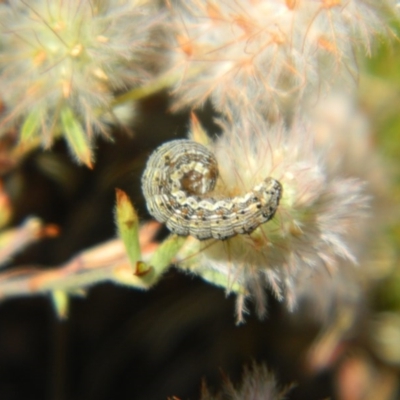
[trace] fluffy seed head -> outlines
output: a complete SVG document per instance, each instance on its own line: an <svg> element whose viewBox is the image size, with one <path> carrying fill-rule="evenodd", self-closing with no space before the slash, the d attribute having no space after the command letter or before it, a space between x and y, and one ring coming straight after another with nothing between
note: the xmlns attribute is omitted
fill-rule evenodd
<svg viewBox="0 0 400 400"><path fill-rule="evenodd" d="M86 162L83 147L90 153L90 140L93 132L106 133L107 127L101 116L112 113L112 102L115 92L127 89L149 76L143 61L143 55L150 53L149 34L155 22L151 7L146 0L120 0L116 1L100 0L60 0L50 1L36 0L30 1L12 0L0 6L0 93L7 109L7 114L0 125L3 130L21 121L21 140L38 137L44 146L50 146L55 135L60 133L65 135L74 154L82 161Z"/></svg>
<svg viewBox="0 0 400 400"><path fill-rule="evenodd" d="M227 290L238 292L238 319L242 319L245 309L243 300L248 296L255 300L259 316L265 314L265 288L270 288L277 298L285 301L289 309L294 309L297 299L297 293L302 291L296 286L306 274L312 274L314 270L326 270L330 273L335 273L342 261L356 264L357 244L369 200L363 193L363 183L357 179L332 176L324 164L324 156L315 150L311 135L301 124L294 124L290 131L281 126L270 127L263 120L254 117L246 121L241 120L231 125L223 125L223 135L210 146L219 164L220 179L216 190L217 194L233 197L249 190L257 183L269 176L279 181L284 189L275 218L262 225L250 235L238 235L228 240L200 242L191 237L179 255L182 265L216 284L224 286Z"/></svg>
<svg viewBox="0 0 400 400"><path fill-rule="evenodd" d="M190 0L174 3L172 27L175 31L175 42L172 53L174 71L182 78L176 88L177 106L197 106L210 97L216 106L228 116L245 107L256 107L263 110L277 111L284 104L295 101L304 93L317 88L323 83L330 83L333 77L341 78L355 73L357 66L354 53L361 48L369 55L371 47L371 38L374 34L389 31L386 10L395 13L395 1L344 0L255 0L250 2L245 0L209 1Z"/></svg>

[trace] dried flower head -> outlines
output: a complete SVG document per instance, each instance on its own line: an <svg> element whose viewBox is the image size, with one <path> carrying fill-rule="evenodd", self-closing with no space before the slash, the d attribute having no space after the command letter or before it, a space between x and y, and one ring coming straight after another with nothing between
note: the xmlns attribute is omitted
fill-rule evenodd
<svg viewBox="0 0 400 400"><path fill-rule="evenodd" d="M142 56L150 54L149 35L156 22L151 3L146 0L80 0L54 1L36 0L30 1L12 0L0 6L0 92L8 112L0 125L3 130L22 121L21 141L36 138L46 147L51 145L55 135L63 134L77 159L89 165L92 158L90 144L94 132L107 133L107 120L113 112L114 93L132 87L150 75Z"/></svg>
<svg viewBox="0 0 400 400"><path fill-rule="evenodd" d="M389 15L395 12L395 0L380 1L360 0L257 0L249 2L244 0L210 1L191 0L174 2L172 27L176 30L172 65L181 78L175 89L178 99L177 106L197 106L210 97L220 110L229 115L245 107L257 107L271 111L279 110L283 102L295 101L304 93L338 77L355 73L357 66L354 54L361 46L368 55L371 49L371 38L375 33L389 32L387 20Z"/></svg>
<svg viewBox="0 0 400 400"><path fill-rule="evenodd" d="M290 310L296 306L297 294L302 291L297 286L305 275L325 269L330 273L334 274L343 260L356 264L357 244L369 200L364 193L364 184L356 178L342 178L331 175L324 162L323 153L315 151L311 134L298 122L288 131L281 125L269 126L266 122L254 116L249 120L240 120L233 124L224 124L222 137L208 146L214 153L219 165L219 182L215 191L216 195L233 196L247 192L268 176L281 182L283 190L278 209L274 218L248 235L238 235L226 241L211 240L204 242L190 237L179 255L181 266L201 275L206 279L238 293L238 320L242 320L245 310L244 301L247 296L255 299L258 314L262 316L265 312L265 288L270 288L277 298L285 301Z"/></svg>

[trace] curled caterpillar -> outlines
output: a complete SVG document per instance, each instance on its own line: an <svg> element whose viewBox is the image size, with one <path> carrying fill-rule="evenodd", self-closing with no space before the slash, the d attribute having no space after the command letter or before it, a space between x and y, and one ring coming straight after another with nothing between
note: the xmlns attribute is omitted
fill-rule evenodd
<svg viewBox="0 0 400 400"><path fill-rule="evenodd" d="M278 180L268 177L242 196L230 197L219 197L210 195L214 188L218 177L218 164L214 156L205 146L190 140L175 140L162 145L150 156L142 177L142 187L149 213L158 221L166 224L169 230L179 235L191 235L200 240L213 238L223 240L239 234L248 234L252 232L260 225L270 220L274 215L278 207L282 192L282 187Z"/></svg>

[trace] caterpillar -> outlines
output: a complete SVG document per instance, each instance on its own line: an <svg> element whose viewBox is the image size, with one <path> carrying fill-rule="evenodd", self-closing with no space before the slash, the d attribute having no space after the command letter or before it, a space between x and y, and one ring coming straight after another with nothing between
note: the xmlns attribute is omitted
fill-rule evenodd
<svg viewBox="0 0 400 400"><path fill-rule="evenodd" d="M232 197L212 196L218 177L218 164L214 155L204 146L194 141L182 139L168 142L162 145L151 154L142 177L142 188L149 213L160 222L165 223L169 230L179 235L191 235L200 240L212 238L222 240L227 239L238 234L249 234L262 224L270 220L274 215L278 207L282 192L282 187L279 181L269 177L253 187L250 191L240 196Z"/></svg>

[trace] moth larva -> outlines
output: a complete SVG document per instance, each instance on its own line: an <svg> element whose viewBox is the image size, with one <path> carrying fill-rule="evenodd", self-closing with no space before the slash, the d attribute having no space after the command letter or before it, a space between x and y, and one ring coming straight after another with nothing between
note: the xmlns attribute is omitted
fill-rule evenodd
<svg viewBox="0 0 400 400"><path fill-rule="evenodd" d="M205 146L190 140L175 140L162 145L149 157L142 179L142 187L149 213L160 222L165 223L169 230L179 235L191 235L200 240L213 238L223 240L238 234L247 234L252 232L260 225L270 220L275 214L281 197L282 187L278 181L270 177L265 179L242 196L230 197L220 197L211 195L218 177L218 165L214 156Z"/></svg>

